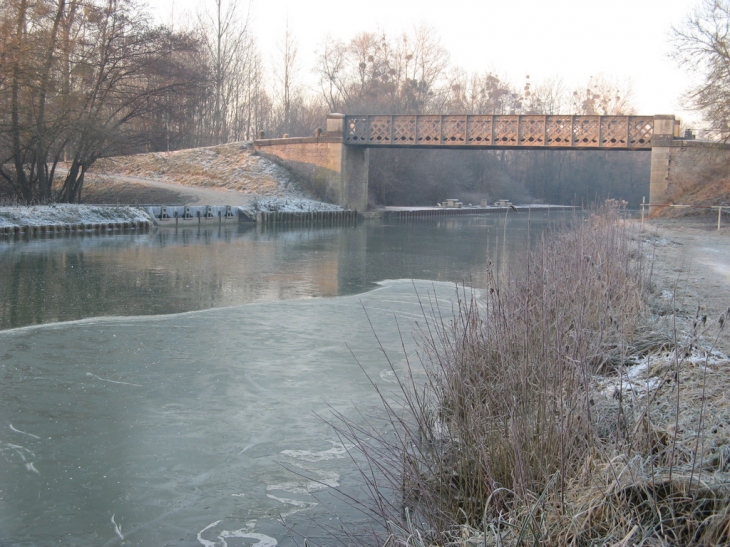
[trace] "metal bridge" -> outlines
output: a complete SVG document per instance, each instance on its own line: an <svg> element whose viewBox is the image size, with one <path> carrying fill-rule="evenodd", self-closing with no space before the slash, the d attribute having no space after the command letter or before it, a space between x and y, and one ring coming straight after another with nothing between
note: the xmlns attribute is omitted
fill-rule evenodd
<svg viewBox="0 0 730 547"><path fill-rule="evenodd" d="M694 164L702 151L708 148L705 144L677 139L678 124L673 115L637 116L521 115L349 115L333 113L327 116L326 131L317 130L313 137L266 139L261 135L253 144L260 154L285 165L310 183L310 188L315 194L345 207L363 211L368 207L369 150L376 148L530 150L606 150L651 151L651 167L649 194L651 203L662 203L670 186L684 176L677 166Z"/></svg>
<svg viewBox="0 0 730 547"><path fill-rule="evenodd" d="M371 147L460 148L504 148L626 150L651 150L654 131L655 116L509 115L365 115L361 116L344 116L343 140L345 145Z"/></svg>

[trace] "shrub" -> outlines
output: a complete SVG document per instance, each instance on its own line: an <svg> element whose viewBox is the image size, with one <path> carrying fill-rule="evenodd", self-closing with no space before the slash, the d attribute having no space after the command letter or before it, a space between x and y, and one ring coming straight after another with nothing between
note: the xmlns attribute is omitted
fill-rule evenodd
<svg viewBox="0 0 730 547"><path fill-rule="evenodd" d="M610 206L568 229L541 239L517 268L489 271L489 284L480 295L461 289L453 319L434 301L424 303L426 323L421 334L420 361L398 378L403 396L399 402L382 396L385 425L370 418L365 425L341 418L336 429L365 456L360 471L372 498L368 509L384 525L381 540L411 545L461 543L505 545L585 545L650 537L662 539L653 544L683 544L710 538L727 540L728 504L724 487L710 488L688 473L671 475L677 445L649 419L654 394L639 395L622 382L625 365L657 348L666 348L671 340L654 332L646 317L644 293L648 278L641 241ZM618 386L608 396L598 388L608 376ZM678 361L680 348L675 346L673 360ZM691 435L684 453L692 451ZM665 375L657 390L667 385ZM658 473L656 465L669 466Z"/></svg>

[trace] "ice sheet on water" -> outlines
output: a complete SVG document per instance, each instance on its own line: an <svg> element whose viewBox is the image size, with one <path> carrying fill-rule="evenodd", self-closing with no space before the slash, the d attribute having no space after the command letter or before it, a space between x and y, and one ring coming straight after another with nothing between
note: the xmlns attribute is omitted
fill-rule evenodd
<svg viewBox="0 0 730 547"><path fill-rule="evenodd" d="M302 525L327 513L323 507L331 497L325 486L336 487L349 494L357 492L359 476L341 441L334 438L330 425L318 418L333 409L347 416L375 413L381 400L361 368L376 381L386 362L369 329L369 320L378 325L378 337L398 373L407 371L402 344L409 353L415 349L413 320L420 310L418 297L454 300L453 284L403 280L389 282L365 293L332 298L261 303L164 316L97 318L0 331L0 346L12 353L12 359L4 361L0 400L14 402L0 407L0 422L5 430L0 443L0 490L19 481L43 481L43 496L29 487L0 503L0 528L11 543L45 545L62 536L80 547L99 545L78 531L86 527L104 531L105 542L119 541L115 526L131 545L164 545L186 534L186 545L271 547L276 543L292 545L274 516L285 514ZM15 519L16 514L43 515L42 521ZM379 386L386 395L397 387L385 381ZM257 523L249 525L240 515L257 515ZM73 503L84 509L70 513L65 509ZM91 485L91 492L76 485ZM58 408L73 410L59 415Z"/></svg>
<svg viewBox="0 0 730 547"><path fill-rule="evenodd" d="M296 450L283 450L281 454L297 459L312 462L326 461L327 460L344 458L347 454L348 447L338 442L332 442L332 447L322 451Z"/></svg>
<svg viewBox="0 0 730 547"><path fill-rule="evenodd" d="M199 543L205 547L226 547L228 544L225 539L238 538L255 540L251 547L276 547L278 543L276 539L267 535L253 532L256 521L249 521L244 528L236 530L226 530L214 531L220 524L223 520L217 520L207 526L198 532L196 537ZM208 536L215 535L216 537L213 541L202 537L206 532Z"/></svg>

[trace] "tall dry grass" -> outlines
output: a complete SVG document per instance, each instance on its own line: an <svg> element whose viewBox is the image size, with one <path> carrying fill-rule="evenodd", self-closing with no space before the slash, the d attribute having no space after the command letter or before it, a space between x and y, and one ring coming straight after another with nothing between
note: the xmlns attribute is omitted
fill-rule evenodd
<svg viewBox="0 0 730 547"><path fill-rule="evenodd" d="M565 230L542 239L516 269L489 272L489 285L480 297L461 291L455 315L435 301L423 302L427 322L422 332L419 361L398 377L402 394L399 400L383 395L384 417L338 422L335 428L365 456L360 471L371 502L366 508L384 525L379 541L403 545L460 544L503 545L664 545L727 541L728 505L724 488L712 488L679 472L671 477L678 445L650 421L652 398L623 388L620 373L628 359L672 345L678 363L679 347L652 329L644 309L649 273L641 240L610 206ZM618 383L610 397L598 392L596 379L614 376ZM691 451L691 437L683 447Z"/></svg>

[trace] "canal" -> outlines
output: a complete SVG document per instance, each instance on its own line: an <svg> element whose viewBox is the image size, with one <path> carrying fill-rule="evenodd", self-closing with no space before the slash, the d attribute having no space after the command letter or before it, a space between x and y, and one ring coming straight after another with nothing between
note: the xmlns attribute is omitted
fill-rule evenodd
<svg viewBox="0 0 730 547"><path fill-rule="evenodd" d="M372 220L355 226L306 228L247 227L98 236L0 240L0 545L153 546L295 545L289 534L332 545L327 529L363 524L364 517L333 496L330 486L361 499L358 470L328 421L335 412L355 419L378 412L379 402L370 378L386 393L396 388L392 370L376 344L370 323L398 371L417 353L416 321L423 323L421 305L436 301L448 314L458 284L483 287L488 260L502 268L521 254L557 216L514 214L398 224Z"/></svg>

